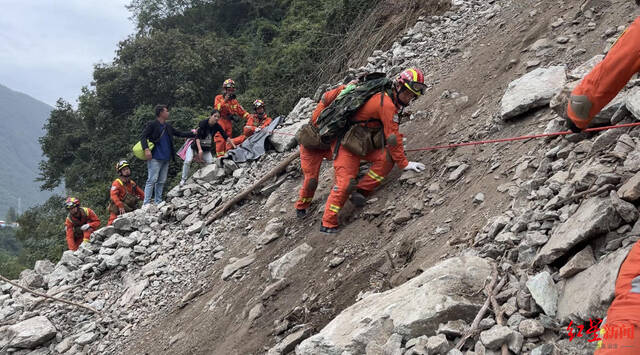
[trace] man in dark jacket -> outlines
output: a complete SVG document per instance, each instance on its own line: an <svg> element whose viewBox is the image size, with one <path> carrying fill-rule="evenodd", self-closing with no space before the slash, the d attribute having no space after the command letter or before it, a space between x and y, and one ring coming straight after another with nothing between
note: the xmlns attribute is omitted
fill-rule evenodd
<svg viewBox="0 0 640 355"><path fill-rule="evenodd" d="M141 144L147 158L148 178L145 187L145 194L144 205L151 203L151 197L155 194L154 203L159 204L162 200L162 194L168 171L170 159L175 159L175 153L173 143L173 136L192 138L196 135L190 132L182 132L173 128L167 121L169 117L169 112L166 105L157 105L155 108L156 120L150 121L145 128L141 136ZM148 140L154 143L154 149L150 150L146 141Z"/></svg>

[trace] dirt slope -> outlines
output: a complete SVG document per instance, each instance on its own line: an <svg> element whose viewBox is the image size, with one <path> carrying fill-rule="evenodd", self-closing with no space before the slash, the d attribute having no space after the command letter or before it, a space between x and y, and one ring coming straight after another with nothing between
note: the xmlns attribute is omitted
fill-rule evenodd
<svg viewBox="0 0 640 355"><path fill-rule="evenodd" d="M292 206L301 178L286 183L276 193L281 194L275 214L284 220L287 231L285 236L255 251L256 260L237 277L225 282L220 276L227 261L215 263L209 271L208 289L183 308L174 307L168 314L151 314L146 326L133 331L123 354L262 354L275 343L274 322L286 318L293 324L311 324L317 331L343 309L354 303L360 293L387 289L402 282L444 257L459 254L490 217L508 208L508 195L496 191L499 186L510 181L518 159L539 149L546 144L541 140L528 141L408 154L410 159L424 162L428 169L418 177L407 176L396 170L389 176L385 185L362 210L356 210L337 236L325 236L318 232L321 213L332 180L330 165L325 163L320 186L311 214L302 221L296 220ZM427 73L431 88L426 95L411 106L412 118L400 126L406 137L406 147L413 148L469 140L508 137L541 132L552 117L548 112L534 112L512 122L502 123L497 118L500 100L508 84L527 71L527 61L540 60L540 66L567 64L570 70L607 47L602 35L607 28L628 24L638 13L631 1L587 1L586 8L595 8L595 30L584 31L586 19L582 15L576 24L572 22L584 1L494 1L500 10L486 13L484 23L466 23L458 29L469 35L463 41L448 43L450 55L440 58L419 56L418 61ZM257 199L240 206L233 215L217 223L229 225L228 233L219 237L226 247L226 257L243 257L254 252L255 244L247 235L246 226L253 225L253 230L261 230L274 215L264 207L265 201ZM247 314L257 304L264 289L272 283L267 265L303 242L308 243L313 249L288 277L288 286L266 301L261 316L251 323ZM554 42L553 55L539 57L527 50L537 39L547 37ZM464 162L470 166L461 179L448 183L447 163ZM399 223L393 221L404 210L412 211L409 221ZM333 269L328 263L335 257L344 257L345 261ZM484 202L476 205L472 200L477 193L484 193ZM562 35L571 38L567 44L557 44L555 38ZM560 16L564 19L561 25L553 27ZM286 207L286 213L280 213L280 207ZM166 300L178 304L180 300Z"/></svg>

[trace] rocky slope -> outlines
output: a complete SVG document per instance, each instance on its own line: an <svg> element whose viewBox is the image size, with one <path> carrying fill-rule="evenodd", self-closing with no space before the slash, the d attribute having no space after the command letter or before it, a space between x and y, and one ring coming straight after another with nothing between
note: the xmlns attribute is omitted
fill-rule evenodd
<svg viewBox="0 0 640 355"><path fill-rule="evenodd" d="M67 305L44 301L5 284L1 287L0 350L15 353L117 353L314 354L496 354L504 347L513 354L588 354L595 346L584 337L569 341L566 328L569 321L580 324L603 317L610 302L618 266L639 235L640 165L640 130L628 128L595 133L429 152L409 152L410 159L429 163L424 174L392 172L385 185L362 209L344 206L344 229L335 237L317 233L323 203L331 186L331 171L327 163L310 217L297 221L291 207L301 180L298 163L224 217L206 227L203 222L210 211L271 169L287 154L271 152L255 163L207 167L196 173L188 185L170 191L167 203L125 215L111 227L101 229L77 253L67 252L56 266L43 261L21 275L19 283L94 307L98 314ZM476 139L499 138L566 129L549 106L555 94L583 77L634 16L635 7L631 1L452 1L451 11L422 19L387 51L375 51L363 69L393 72L414 64L427 70L430 92L410 108L411 113L401 126L409 148ZM633 82L600 116L600 125L640 120L640 93ZM483 291L495 276L500 287L489 311L477 322L478 330L461 342L488 297ZM292 133L310 114L313 102L304 98L289 116L283 132ZM293 146L291 136L275 134L276 150L285 151Z"/></svg>

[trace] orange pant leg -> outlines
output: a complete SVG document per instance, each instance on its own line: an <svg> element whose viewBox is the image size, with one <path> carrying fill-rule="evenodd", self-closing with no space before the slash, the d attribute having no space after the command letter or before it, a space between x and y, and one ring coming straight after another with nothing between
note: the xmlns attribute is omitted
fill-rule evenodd
<svg viewBox="0 0 640 355"><path fill-rule="evenodd" d="M107 225L112 225L114 220L117 218L117 215L113 213L110 213L110 215Z"/></svg>
<svg viewBox="0 0 640 355"><path fill-rule="evenodd" d="M334 162L334 186L331 191L326 204L322 222L323 227L336 228L338 225L338 213L346 201L351 191L356 185L356 178L358 173L361 157L356 155L341 147L340 148L336 159Z"/></svg>
<svg viewBox="0 0 640 355"><path fill-rule="evenodd" d="M324 158L331 160L331 150L314 150L305 148L301 145L299 146L300 152L301 167L304 175L304 179L299 194L299 198L295 204L295 208L300 210L308 208L311 203L317 187L319 174L322 162Z"/></svg>
<svg viewBox="0 0 640 355"><path fill-rule="evenodd" d="M226 142L218 132L214 137L214 141L216 150L216 156L219 157L225 154L227 149L226 148L227 144Z"/></svg>
<svg viewBox="0 0 640 355"><path fill-rule="evenodd" d="M83 241L84 236L84 232L83 234L74 234L73 240L71 244L68 245L69 249L73 251L77 250Z"/></svg>
<svg viewBox="0 0 640 355"><path fill-rule="evenodd" d="M371 161L372 165L366 175L361 178L356 187L367 195L380 185L392 169L394 165L394 163L390 155L386 149L379 149L367 155L363 160Z"/></svg>
<svg viewBox="0 0 640 355"><path fill-rule="evenodd" d="M218 157L223 155L231 148L227 148L228 146L232 148L223 138L219 133L215 133L214 140L216 148L216 156ZM231 137L232 133L232 122L228 119L224 119L222 118L218 120L219 125L224 129L228 137Z"/></svg>
<svg viewBox="0 0 640 355"><path fill-rule="evenodd" d="M638 17L612 47L606 56L579 84L572 92L567 111L569 117L578 128L585 129L591 121L624 87L631 77L640 70L640 17Z"/></svg>
<svg viewBox="0 0 640 355"><path fill-rule="evenodd" d="M83 240L89 241L90 239L90 237L93 232L93 230L88 230L83 232ZM79 242L82 243L82 240Z"/></svg>

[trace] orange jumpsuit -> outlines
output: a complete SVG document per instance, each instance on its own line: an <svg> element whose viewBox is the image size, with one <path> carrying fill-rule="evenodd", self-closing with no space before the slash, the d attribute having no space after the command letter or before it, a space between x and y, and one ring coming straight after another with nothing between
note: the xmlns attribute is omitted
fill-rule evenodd
<svg viewBox="0 0 640 355"><path fill-rule="evenodd" d="M299 146L300 152L301 166L304 176L303 183L299 193L299 198L295 204L295 209L302 210L306 209L310 206L318 184L318 180L320 169L323 159L332 160L331 149L321 150L308 149L301 145ZM311 124L315 125L318 117L326 107L330 105L345 87L345 85L342 85L332 90L325 92L313 113L311 119Z"/></svg>
<svg viewBox="0 0 640 355"><path fill-rule="evenodd" d="M84 207L80 207L81 216L77 218L69 214L65 221L66 233L66 238L69 249L73 251L77 250L83 241L89 241L91 233L100 227L100 221L95 213L91 209ZM81 231L79 228L85 224L88 224L92 227L85 231Z"/></svg>
<svg viewBox="0 0 640 355"><path fill-rule="evenodd" d="M245 137L249 137L254 134L256 128L265 129L273 120L265 114L263 116L262 121L257 114L251 114L243 130L243 134Z"/></svg>
<svg viewBox="0 0 640 355"><path fill-rule="evenodd" d="M579 84L572 92L567 110L568 116L578 128L585 129L596 115L622 90L631 77L640 70L640 17L638 17L620 37L605 57Z"/></svg>
<svg viewBox="0 0 640 355"><path fill-rule="evenodd" d="M605 331L601 337L603 340L601 346L593 355L635 355L640 354L640 240L632 248L619 270L615 286L615 297L607 313L606 323L603 327Z"/></svg>
<svg viewBox="0 0 640 355"><path fill-rule="evenodd" d="M232 126L231 115L235 115L246 119L250 116L239 103L236 98L225 102L223 95L218 95L215 97L214 108L220 111L220 118L218 122L228 136L232 137ZM216 156L223 156L228 150L232 149L231 144L228 144L219 133L215 133L214 140L216 147ZM243 135L238 137L232 138L233 144L241 144L245 138Z"/></svg>
<svg viewBox="0 0 640 355"><path fill-rule="evenodd" d="M124 208L123 200L127 193L131 195L137 196L140 200L144 200L144 192L133 180L129 179L128 183L124 184L120 178L117 178L112 184L110 191L110 195L111 201L115 204L117 208ZM107 225L111 225L118 215L111 212L109 220Z"/></svg>
<svg viewBox="0 0 640 355"><path fill-rule="evenodd" d="M380 185L395 163L400 169L404 169L408 164L402 141L402 136L399 132L399 120L396 106L388 93L378 93L371 97L359 110L354 116L353 121L366 121L372 119L376 119L381 121L386 142L386 147L374 151L363 157L354 154L341 146L334 162L335 179L335 185L332 189L326 204L322 222L323 227L336 228L338 225L338 213L354 188L360 190L365 194L370 193ZM355 179L358 173L361 160L373 162L367 174L356 184ZM370 127L380 126L380 122L372 122L365 124ZM381 95L385 95L382 102Z"/></svg>

